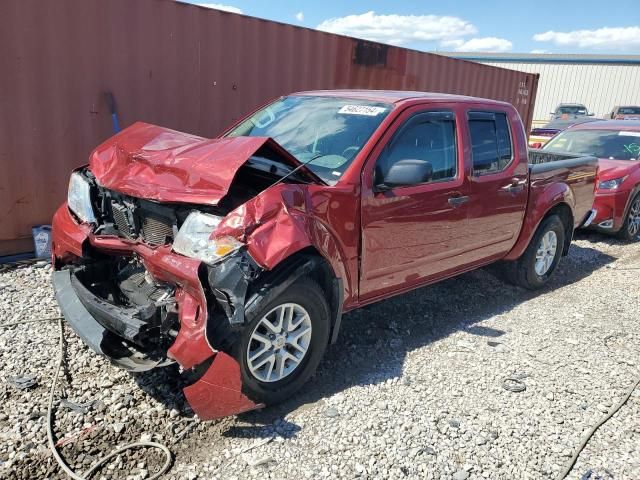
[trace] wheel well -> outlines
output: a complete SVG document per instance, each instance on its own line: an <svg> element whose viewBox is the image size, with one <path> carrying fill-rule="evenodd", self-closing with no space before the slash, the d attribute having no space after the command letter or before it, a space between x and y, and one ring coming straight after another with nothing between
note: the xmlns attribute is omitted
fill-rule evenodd
<svg viewBox="0 0 640 480"><path fill-rule="evenodd" d="M557 215L561 220L564 226L565 232L565 239L563 249L563 255L567 255L573 238L574 226L574 222L573 213L570 207L565 203L559 203L549 210L545 215L543 220L553 215Z"/></svg>
<svg viewBox="0 0 640 480"><path fill-rule="evenodd" d="M247 298L251 298L251 292L256 292L268 286L279 283L283 280L300 274L299 270L304 266L309 269L303 274L312 278L322 289L329 305L331 313L330 338L334 343L340 324L343 299L343 288L342 279L338 278L329 263L315 247L307 247L289 256L271 270L264 272L249 288Z"/></svg>

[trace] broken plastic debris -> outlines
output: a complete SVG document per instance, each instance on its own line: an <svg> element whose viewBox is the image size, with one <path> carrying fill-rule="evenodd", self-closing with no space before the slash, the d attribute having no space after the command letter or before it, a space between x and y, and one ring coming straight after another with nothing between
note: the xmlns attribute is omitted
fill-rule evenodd
<svg viewBox="0 0 640 480"><path fill-rule="evenodd" d="M23 390L29 389L33 387L37 386L37 381L35 376L23 374L8 378L8 383L18 389Z"/></svg>
<svg viewBox="0 0 640 480"><path fill-rule="evenodd" d="M89 412L92 408L95 402L94 400L82 403L78 403L70 401L66 399L62 399L60 402L60 405L77 413L85 414Z"/></svg>

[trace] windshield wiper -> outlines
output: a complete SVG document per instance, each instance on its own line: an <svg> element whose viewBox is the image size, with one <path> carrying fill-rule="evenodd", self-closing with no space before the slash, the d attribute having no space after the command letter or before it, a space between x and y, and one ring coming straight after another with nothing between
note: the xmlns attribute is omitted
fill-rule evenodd
<svg viewBox="0 0 640 480"><path fill-rule="evenodd" d="M322 154L318 154L306 161L301 163L296 167L294 168L288 173L279 179L274 183L267 188L270 188L280 183L298 171L298 170L307 165L314 160L326 155ZM329 185L326 181L318 176L318 177L325 185Z"/></svg>

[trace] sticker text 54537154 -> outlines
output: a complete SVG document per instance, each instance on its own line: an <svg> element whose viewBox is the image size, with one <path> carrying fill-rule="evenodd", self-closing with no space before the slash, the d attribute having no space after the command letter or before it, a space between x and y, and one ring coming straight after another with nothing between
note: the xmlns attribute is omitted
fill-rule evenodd
<svg viewBox="0 0 640 480"><path fill-rule="evenodd" d="M367 116L376 116L386 111L384 107L373 106L363 105L345 105L337 112L340 114L362 115Z"/></svg>

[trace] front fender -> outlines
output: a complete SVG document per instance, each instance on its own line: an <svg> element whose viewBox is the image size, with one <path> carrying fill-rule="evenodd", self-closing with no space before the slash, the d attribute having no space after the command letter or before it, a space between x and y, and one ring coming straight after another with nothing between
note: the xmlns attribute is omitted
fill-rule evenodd
<svg viewBox="0 0 640 480"><path fill-rule="evenodd" d="M337 233L333 231L327 217L328 208L318 209L305 185L280 184L263 192L228 214L215 231L214 236L230 235L246 244L248 252L258 265L267 270L271 270L287 258L308 247L314 247L330 264L336 276L341 279L345 289L344 299L353 297L350 287L352 283L351 273L347 267L348 260Z"/></svg>

